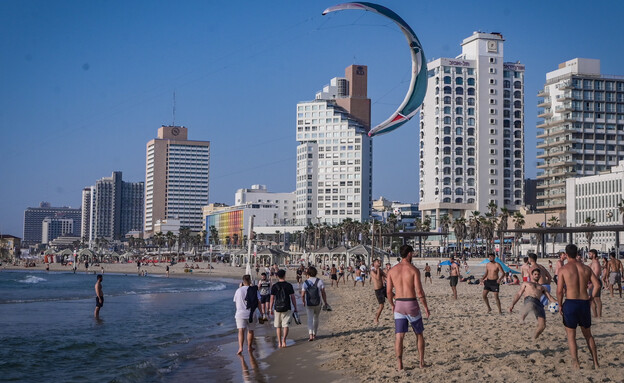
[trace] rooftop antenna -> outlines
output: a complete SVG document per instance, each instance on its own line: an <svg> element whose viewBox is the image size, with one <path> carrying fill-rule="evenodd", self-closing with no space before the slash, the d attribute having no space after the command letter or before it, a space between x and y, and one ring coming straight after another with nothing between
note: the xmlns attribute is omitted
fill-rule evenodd
<svg viewBox="0 0 624 383"><path fill-rule="evenodd" d="M172 110L173 117L173 121L172 126L175 126L175 122L176 106L176 93L174 89L173 96L173 112Z"/></svg>

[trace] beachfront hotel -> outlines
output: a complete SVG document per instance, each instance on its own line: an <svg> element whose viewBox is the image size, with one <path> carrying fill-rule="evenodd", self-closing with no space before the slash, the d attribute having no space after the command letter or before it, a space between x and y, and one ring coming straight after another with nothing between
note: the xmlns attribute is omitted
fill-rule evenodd
<svg viewBox="0 0 624 383"><path fill-rule="evenodd" d="M566 211L566 178L595 175L608 170L624 158L624 76L600 75L600 60L577 58L560 64L557 70L547 73L544 88L538 92L538 117L544 119L537 124L538 134L538 162L537 209L543 211Z"/></svg>
<svg viewBox="0 0 624 383"><path fill-rule="evenodd" d="M105 177L96 181L95 185L84 188L82 192L82 204L83 217L81 227L81 238L92 246L98 238L104 238L108 240L121 240L130 231L142 230L143 219L144 187L143 182L125 182L122 178L122 172L113 172L111 177Z"/></svg>
<svg viewBox="0 0 624 383"><path fill-rule="evenodd" d="M423 216L430 216L433 228L438 227L439 218L445 214L457 219L473 211L486 212L488 203L493 202L500 208L504 207L513 212L523 206L524 156L524 64L504 62L504 40L502 34L475 32L463 41L461 54L455 58L438 58L428 63L428 90L421 110L420 155L420 195L419 206Z"/></svg>
<svg viewBox="0 0 624 383"><path fill-rule="evenodd" d="M370 101L367 97L367 67L362 65L353 65L346 67L344 78L334 78L316 95L315 100L297 103L297 156L296 181L296 222L301 225L319 223L338 224L347 218L362 222L369 219L372 207L372 143L367 134L370 129Z"/></svg>
<svg viewBox="0 0 624 383"><path fill-rule="evenodd" d="M566 221L569 226L578 227L586 225L588 217L592 225L605 226L622 224L622 220L618 205L624 197L624 161L620 161L618 165L611 167L610 171L590 176L567 178L565 182L566 194ZM615 246L615 232L594 232L592 239L592 247L605 252ZM574 234L574 242L580 247L589 247L589 242L585 233Z"/></svg>
<svg viewBox="0 0 624 383"><path fill-rule="evenodd" d="M155 222L159 220L172 219L179 219L181 227L187 227L194 231L201 231L203 224L202 207L208 204L209 190L210 141L188 141L188 128L181 126L161 126L158 130L157 138L151 140L147 143L146 152L145 205L145 218L144 230L147 237L153 235Z"/></svg>
<svg viewBox="0 0 624 383"><path fill-rule="evenodd" d="M21 243L25 245L33 245L42 243L43 226L43 222L46 218L69 219L73 220L73 233L68 233L76 236L80 235L79 225L82 213L80 208L62 207L52 207L50 203L46 202L41 202L39 207L30 207L25 210L24 215L23 238Z"/></svg>

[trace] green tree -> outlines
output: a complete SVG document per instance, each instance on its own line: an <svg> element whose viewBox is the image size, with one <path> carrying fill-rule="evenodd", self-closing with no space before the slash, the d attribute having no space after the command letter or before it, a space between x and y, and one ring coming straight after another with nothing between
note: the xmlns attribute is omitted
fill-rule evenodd
<svg viewBox="0 0 624 383"><path fill-rule="evenodd" d="M547 223L548 227L552 228L556 228L560 226L560 222L559 218L555 216L550 216L552 217L548 219ZM555 246L557 235L553 233L552 237L552 241L553 255L555 252Z"/></svg>
<svg viewBox="0 0 624 383"><path fill-rule="evenodd" d="M591 245L594 234L594 232L590 231L586 232L585 231L585 236L588 243L588 248L591 249L593 245ZM584 222L584 226L587 227L591 227L595 226L595 219L590 217L586 217Z"/></svg>

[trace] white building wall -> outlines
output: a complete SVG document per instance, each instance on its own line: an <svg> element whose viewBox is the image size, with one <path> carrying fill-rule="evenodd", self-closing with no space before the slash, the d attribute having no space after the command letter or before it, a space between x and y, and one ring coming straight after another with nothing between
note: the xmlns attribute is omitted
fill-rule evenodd
<svg viewBox="0 0 624 383"><path fill-rule="evenodd" d="M269 192L265 185L253 185L248 189L239 189L235 194L235 205L242 205L253 202L275 204L279 210L279 219L281 224L292 224L296 219L296 196L295 192L287 193L283 193Z"/></svg>

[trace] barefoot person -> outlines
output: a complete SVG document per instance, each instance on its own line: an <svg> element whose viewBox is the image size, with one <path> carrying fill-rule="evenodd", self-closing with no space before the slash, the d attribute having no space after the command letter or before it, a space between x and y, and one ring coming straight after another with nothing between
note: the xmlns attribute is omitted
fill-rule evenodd
<svg viewBox="0 0 624 383"><path fill-rule="evenodd" d="M100 273L100 275L97 275L96 280L95 286L96 298L96 305L94 313L94 317L99 320L99 312L104 302L104 297L103 293L102 282L103 277Z"/></svg>
<svg viewBox="0 0 624 383"><path fill-rule="evenodd" d="M271 313L274 314L274 327L275 327L278 340L278 347L283 348L287 347L286 344L286 340L289 330L289 326L293 310L297 313L297 306L293 286L285 280L286 271L280 268L276 273L276 277L278 278L278 282L274 284L271 289L271 297L270 301Z"/></svg>
<svg viewBox="0 0 624 383"><path fill-rule="evenodd" d="M405 335L408 331L408 323L413 328L417 338L417 344L420 360L420 368L424 368L425 364L424 360L425 344L423 333L424 329L420 308L418 304L417 297L421 302L424 308L426 319L430 315L420 277L420 271L411 263L413 255L413 248L408 245L404 245L400 248L401 262L393 267L388 273L387 278L387 295L394 312L395 326L395 351L397 359L397 366L398 370L403 370L403 340ZM392 297L397 300L393 301Z"/></svg>
<svg viewBox="0 0 624 383"><path fill-rule="evenodd" d="M534 253L528 253L530 268L531 271L537 268L541 269L540 270L540 278L539 283L547 290L545 291L551 292L551 282L552 278L550 274L545 267L537 263L537 255ZM547 297L544 294L541 298L542 305L546 306L548 302Z"/></svg>
<svg viewBox="0 0 624 383"><path fill-rule="evenodd" d="M426 265L424 269L425 273L425 278L424 282L425 284L428 278L430 282L432 284L433 284L432 282L431 271L431 267L430 267L427 262Z"/></svg>
<svg viewBox="0 0 624 383"><path fill-rule="evenodd" d="M457 300L457 285L459 280L460 272L459 264L455 261L455 259L453 255L451 255L450 260L450 284L453 294L454 299Z"/></svg>
<svg viewBox="0 0 624 383"><path fill-rule="evenodd" d="M609 281L610 292L612 298L614 295L614 287L616 284L618 289L620 298L622 298L622 288L621 283L622 275L624 272L623 266L621 261L616 258L616 255L613 251L610 255L610 258L607 264L607 273Z"/></svg>
<svg viewBox="0 0 624 383"><path fill-rule="evenodd" d="M597 350L595 342L591 332L591 320L590 297L587 293L587 286L590 281L595 286L599 286L599 280L589 267L584 265L576 260L578 251L576 245L570 244L566 246L567 264L560 268L558 275L557 294L558 302L561 308L560 312L562 316L574 369L579 369L578 355L576 339L576 329L580 324L582 333L587 343L593 359L594 368L599 368ZM597 295L599 289L594 289L592 298ZM565 301L562 299L565 295Z"/></svg>
<svg viewBox="0 0 624 383"><path fill-rule="evenodd" d="M247 274L242 277L242 284L236 291L233 298L236 308L235 317L238 333L238 355L242 354L245 335L247 331L247 347L250 354L253 349L254 332L257 320L255 316L255 305L250 308L250 304L253 300L257 304L260 298L260 295L256 287L255 289L249 292L256 294L255 300L251 299L248 299L248 290L252 284L250 275ZM262 313L261 304L260 307L259 305L261 315Z"/></svg>
<svg viewBox="0 0 624 383"><path fill-rule="evenodd" d="M338 286L338 277L337 275L338 271L335 265L336 264L332 264L330 271L331 287L333 287L335 282L336 286L337 288Z"/></svg>
<svg viewBox="0 0 624 383"><path fill-rule="evenodd" d="M556 300L538 283L541 271L537 268L531 271L531 281L523 282L510 307L508 312L512 313L514 307L523 294L525 294L524 305L521 311L521 319L523 323L526 317L530 313L534 314L538 322L534 336L536 340L546 327L546 317L544 307L539 300L543 294L546 294L549 300L554 302Z"/></svg>
<svg viewBox="0 0 624 383"><path fill-rule="evenodd" d="M566 256L565 252L560 252L559 254L559 258L556 263L554 273L554 279L553 279L556 285L558 282L558 272L560 268L564 266L564 261L565 263Z"/></svg>
<svg viewBox="0 0 624 383"><path fill-rule="evenodd" d="M266 272L261 273L261 279L258 283L258 287L260 295L260 302L261 312L265 314L263 314L263 319L268 320L269 310L270 306L271 290L271 283Z"/></svg>
<svg viewBox="0 0 624 383"><path fill-rule="evenodd" d="M526 282L531 280L530 273L530 269L529 258L525 256L523 260L524 262L521 268L521 273L523 282Z"/></svg>
<svg viewBox="0 0 624 383"><path fill-rule="evenodd" d="M588 287L588 294L591 298L591 307L593 315L597 318L600 318L602 315L602 305L601 298L602 282L600 278L602 274L602 267L600 264L597 250L591 249L589 252L589 257L591 261L590 266L593 272L597 277L600 282L598 286L593 285L590 280ZM593 289L597 289L598 291L597 295L594 296Z"/></svg>
<svg viewBox="0 0 624 383"><path fill-rule="evenodd" d="M491 252L488 256L489 261L486 265L486 271L483 280L484 289L482 295L484 301L488 309L488 313L492 311L489 303L488 296L489 292L493 292L499 314L502 314L501 306L499 298L499 288L501 280L506 276L500 264L495 261L495 254Z"/></svg>
<svg viewBox="0 0 624 383"><path fill-rule="evenodd" d="M383 310L386 298L387 298L386 291L386 286L385 282L386 278L386 274L384 272L381 267L381 262L378 258L373 261L373 266L371 269L371 279L374 290L375 295L379 305L376 315L375 319L375 323L379 325L379 318Z"/></svg>

